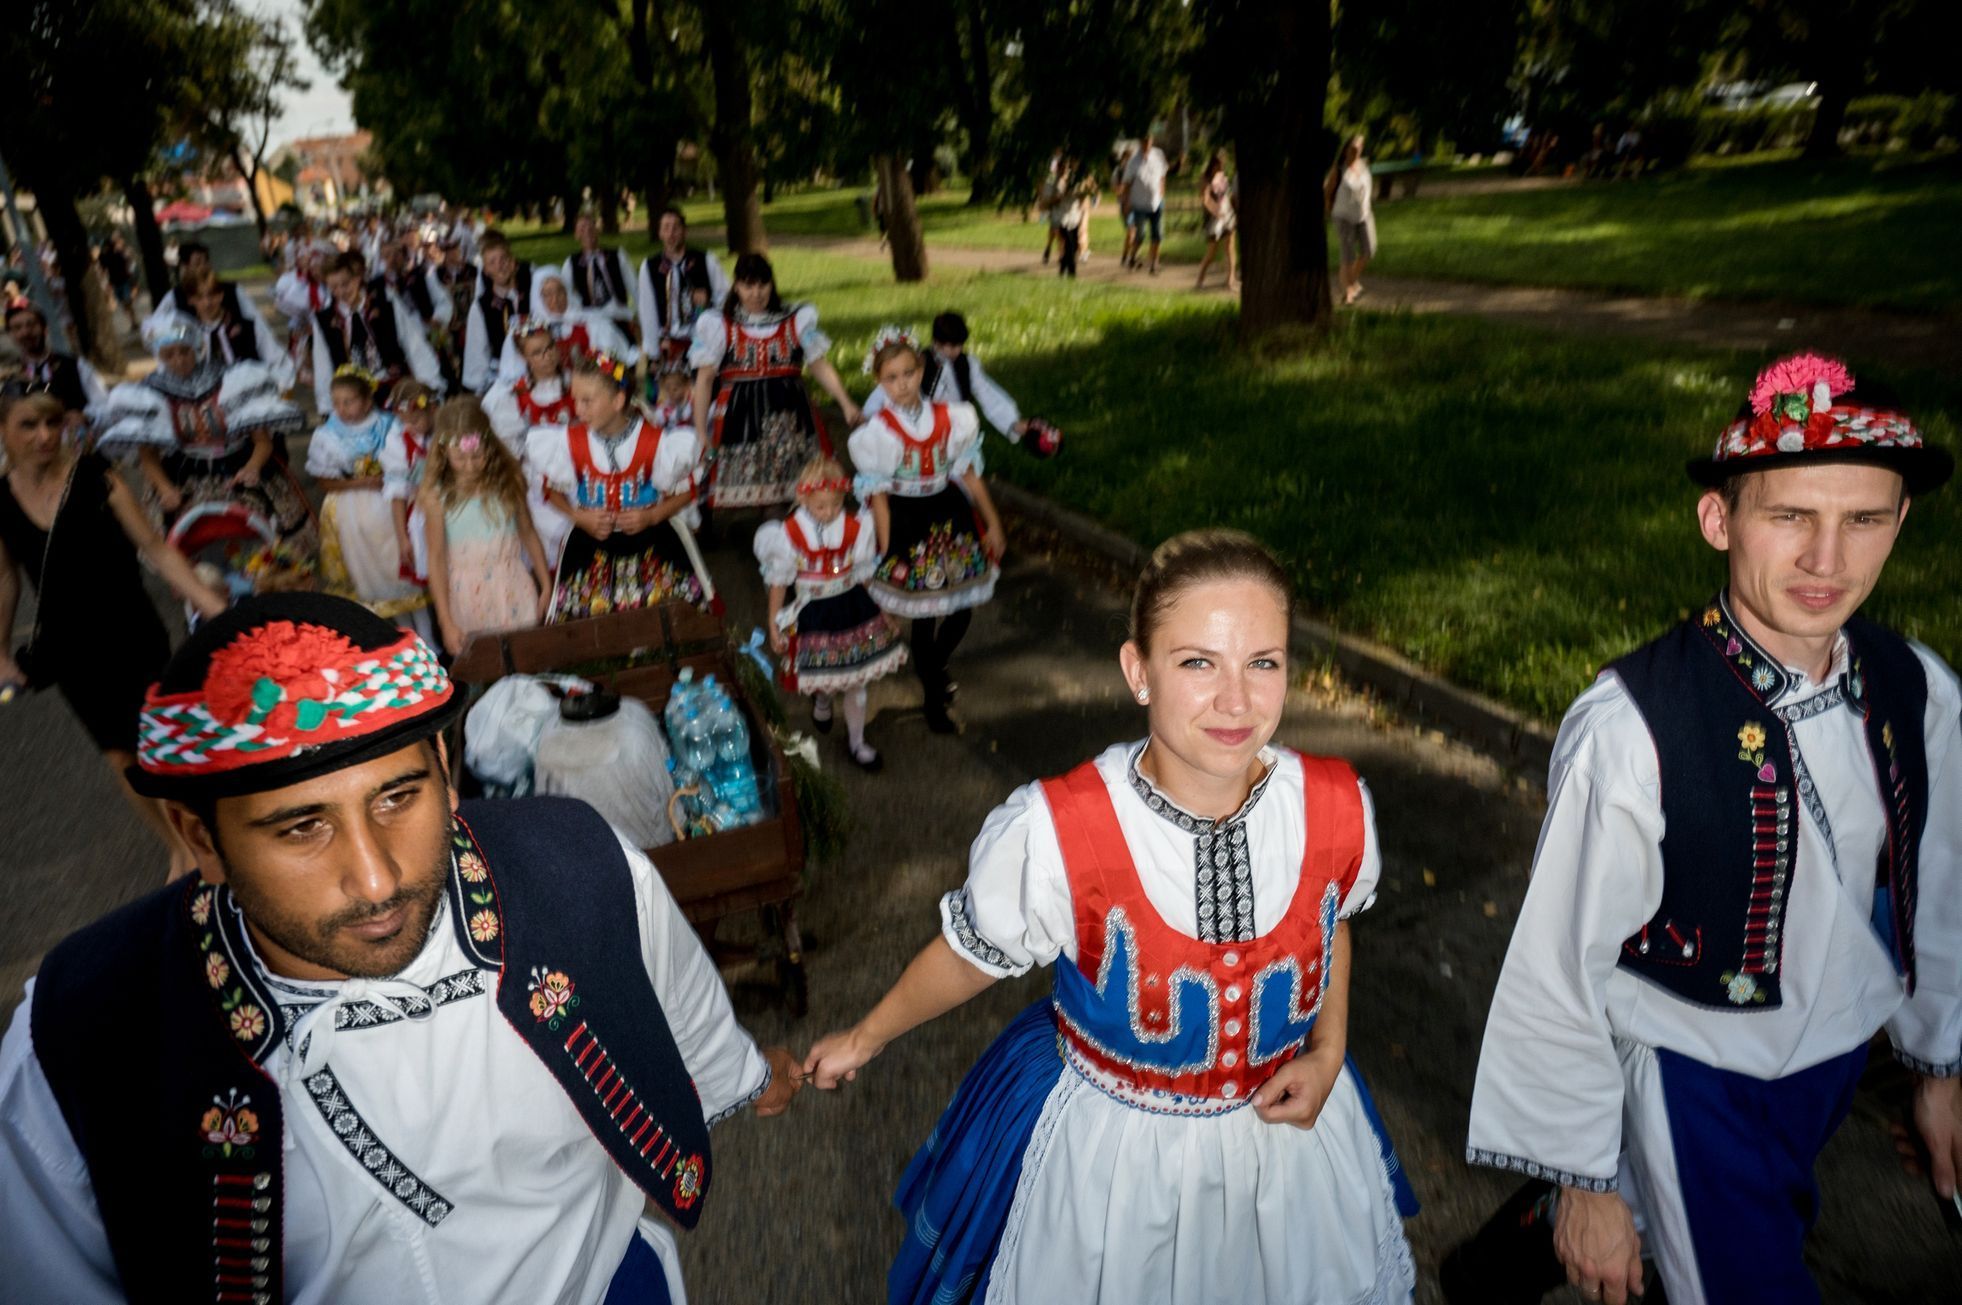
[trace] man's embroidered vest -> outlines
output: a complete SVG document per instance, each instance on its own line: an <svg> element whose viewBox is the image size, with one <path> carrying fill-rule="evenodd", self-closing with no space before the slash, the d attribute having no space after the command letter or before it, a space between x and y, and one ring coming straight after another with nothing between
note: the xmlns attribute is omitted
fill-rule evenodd
<svg viewBox="0 0 1962 1305"><path fill-rule="evenodd" d="M688 248L677 263L670 263L664 254L656 254L649 268L649 280L654 298L657 319L672 333L692 324L698 312L691 297L694 291L710 292L711 288L705 255L699 250ZM670 304L669 274L678 270L681 293L677 304Z"/></svg>
<svg viewBox="0 0 1962 1305"><path fill-rule="evenodd" d="M343 334L339 305L331 303L316 313L317 329L322 332L333 365L337 368L352 361L365 367L376 368L388 379L398 379L408 372L407 358L397 332L392 305L386 296L364 295L362 307L348 318L353 339Z"/></svg>
<svg viewBox="0 0 1962 1305"><path fill-rule="evenodd" d="M29 1018L35 1051L83 1157L125 1293L134 1302L277 1302L289 1294L282 1267L284 1193L282 1104L278 1087L261 1067L284 1035L281 1008L261 985L228 892L189 878L130 904L60 943L42 964ZM710 1142L700 1103L644 967L632 879L617 838L593 809L572 800L540 798L463 804L448 879L449 924L476 965L495 974L498 1010L559 1082L581 1120L614 1161L662 1211L684 1227L695 1226L709 1182Z"/></svg>
<svg viewBox="0 0 1962 1305"><path fill-rule="evenodd" d="M1618 964L1693 1004L1719 1009L1771 1009L1780 1006L1786 912L1795 875L1836 873L1825 850L1801 845L1799 806L1812 786L1786 720L1770 705L1789 684L1789 673L1743 634L1720 602L1713 601L1700 615L1611 665L1644 719L1657 751L1666 831L1661 846L1665 873L1661 903L1651 921L1623 944ZM1911 993L1915 978L1913 934L1918 846L1926 815L1928 788L1923 733L1927 686L1921 662L1904 639L1856 617L1845 626L1850 656L1844 691L1861 718L1885 812L1887 836L1875 879L1886 898L1887 939Z"/></svg>
<svg viewBox="0 0 1962 1305"><path fill-rule="evenodd" d="M1364 851L1363 809L1355 772L1341 760L1300 756L1305 789L1306 835L1300 876L1287 911L1272 929L1252 941L1211 943L1189 937L1164 922L1146 896L1103 776L1091 762L1043 785L1069 878L1078 950L1075 966L1060 963L1055 970L1054 1004L1065 1054L1102 1090L1138 1108L1164 1113L1209 1114L1235 1109L1307 1042L1326 988L1339 904L1358 874Z"/></svg>
<svg viewBox="0 0 1962 1305"><path fill-rule="evenodd" d="M391 285L386 274L376 276L369 281L367 293L371 298L386 303L391 290L407 299L425 327L435 315L435 305L422 270L418 268L412 268L404 273L399 288Z"/></svg>
<svg viewBox="0 0 1962 1305"><path fill-rule="evenodd" d="M628 275L623 256L618 249L610 250L600 249L601 285L594 285L590 261L584 250L572 254L573 290L579 304L584 307L623 305L627 302L626 286Z"/></svg>
<svg viewBox="0 0 1962 1305"><path fill-rule="evenodd" d="M494 361L509 328L512 317L526 313L531 293L532 268L529 264L520 262L517 267L511 301L506 300L489 281L488 277L481 278L481 291L478 297L487 334L485 345Z"/></svg>

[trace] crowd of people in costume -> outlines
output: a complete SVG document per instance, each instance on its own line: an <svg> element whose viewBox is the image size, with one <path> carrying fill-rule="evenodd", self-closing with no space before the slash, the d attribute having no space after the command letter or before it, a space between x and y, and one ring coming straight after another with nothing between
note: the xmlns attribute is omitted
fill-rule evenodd
<svg viewBox="0 0 1962 1305"><path fill-rule="evenodd" d="M168 883L49 953L0 1048L0 1258L24 1299L683 1301L675 1230L695 1227L712 1188L714 1124L898 1068L904 1035L1006 979L1051 966L1054 989L1005 1027L962 1082L897 1187L905 1228L886 1287L893 1302L1408 1301L1418 1276L1404 1226L1419 1205L1348 1044L1353 960L1383 867L1375 799L1350 763L1281 747L1294 612L1288 571L1254 538L1221 529L1177 535L1150 555L1114 662L1144 734L1012 791L982 824L918 954L865 1016L798 1053L756 1045L652 862L585 804L559 797L458 801L444 732L464 706L447 666L475 635L759 588L784 682L869 773L868 686L912 664L929 729L955 733L953 654L1002 581L1008 534L985 481L984 429L1042 455L1060 442L981 367L960 314L877 332L862 367L876 387L861 407L840 377L815 306L784 298L767 258L745 253L725 273L670 210L638 274L585 223L565 266L527 266L494 229L455 228L420 262L418 234L381 233L372 251L296 249L283 347L246 296L194 263L143 329L156 369L114 389L33 349L35 309L8 313L23 369L0 392L0 628L11 628L24 578L37 591L36 626L0 683L59 691L172 856ZM1935 653L1859 616L1910 513L1954 468L1891 396L1808 353L1768 367L1693 476L1698 529L1724 558L1722 586L1681 625L1608 667L1562 722L1533 877L1491 1008L1470 1109L1468 1158L1530 1181L1442 1270L1452 1300L1529 1300L1564 1277L1590 1300L1627 1301L1655 1274L1672 1302L1817 1301L1802 1249L1819 1204L1812 1166L1842 1119L1876 1033L1914 1074L1913 1121L1937 1190L1953 1200L1962 1131L1962 687ZM756 575L710 575L702 536L749 528ZM192 633L174 653L141 579L146 563L185 605ZM111 1044L93 1017L137 992L143 1017ZM296 471L286 447L308 424L289 392L311 386L320 415ZM809 382L845 419L835 442ZM99 638L106 603L128 635Z"/></svg>

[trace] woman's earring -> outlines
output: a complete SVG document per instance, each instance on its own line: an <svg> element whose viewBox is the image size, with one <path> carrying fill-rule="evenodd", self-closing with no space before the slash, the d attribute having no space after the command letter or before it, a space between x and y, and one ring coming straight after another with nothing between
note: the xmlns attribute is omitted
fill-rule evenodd
<svg viewBox="0 0 1962 1305"><path fill-rule="evenodd" d="M1147 689L1139 689L1136 694L1137 700L1140 704L1144 704L1148 703L1149 697L1149 693Z"/></svg>

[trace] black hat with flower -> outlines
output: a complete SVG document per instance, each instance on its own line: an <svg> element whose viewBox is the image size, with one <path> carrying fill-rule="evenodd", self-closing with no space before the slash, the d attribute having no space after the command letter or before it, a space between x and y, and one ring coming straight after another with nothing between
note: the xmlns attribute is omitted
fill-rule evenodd
<svg viewBox="0 0 1962 1305"><path fill-rule="evenodd" d="M1843 362L1807 351L1778 360L1760 372L1743 407L1718 438L1712 457L1690 460L1686 469L1698 484L1718 488L1734 475L1788 466L1846 462L1880 465L1901 473L1908 496L1925 494L1942 486L1953 473L1954 461L1949 451L1929 445L1892 395L1873 385L1859 386Z"/></svg>
<svg viewBox="0 0 1962 1305"><path fill-rule="evenodd" d="M150 688L139 717L137 764L126 772L131 786L144 796L193 801L239 796L282 788L387 755L438 733L455 719L465 704L432 649L412 631L403 630L348 599L309 591L252 596L201 626L174 654L158 682Z"/></svg>

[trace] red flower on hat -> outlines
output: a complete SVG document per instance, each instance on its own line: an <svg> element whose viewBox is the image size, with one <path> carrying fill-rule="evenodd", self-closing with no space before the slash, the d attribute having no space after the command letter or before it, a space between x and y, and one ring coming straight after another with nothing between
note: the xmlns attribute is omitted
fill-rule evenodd
<svg viewBox="0 0 1962 1305"><path fill-rule="evenodd" d="M1842 362L1816 353L1804 352L1774 362L1759 374L1748 398L1754 414L1761 416L1773 411L1781 397L1791 395L1802 396L1809 401L1817 384L1823 381L1831 398L1854 389L1854 378Z"/></svg>
<svg viewBox="0 0 1962 1305"><path fill-rule="evenodd" d="M254 707L253 688L265 678L285 688L287 699L327 699L334 691L320 670L340 666L358 656L360 650L344 636L323 626L276 621L240 636L212 656L204 687L204 700L215 717L228 724L244 720Z"/></svg>

